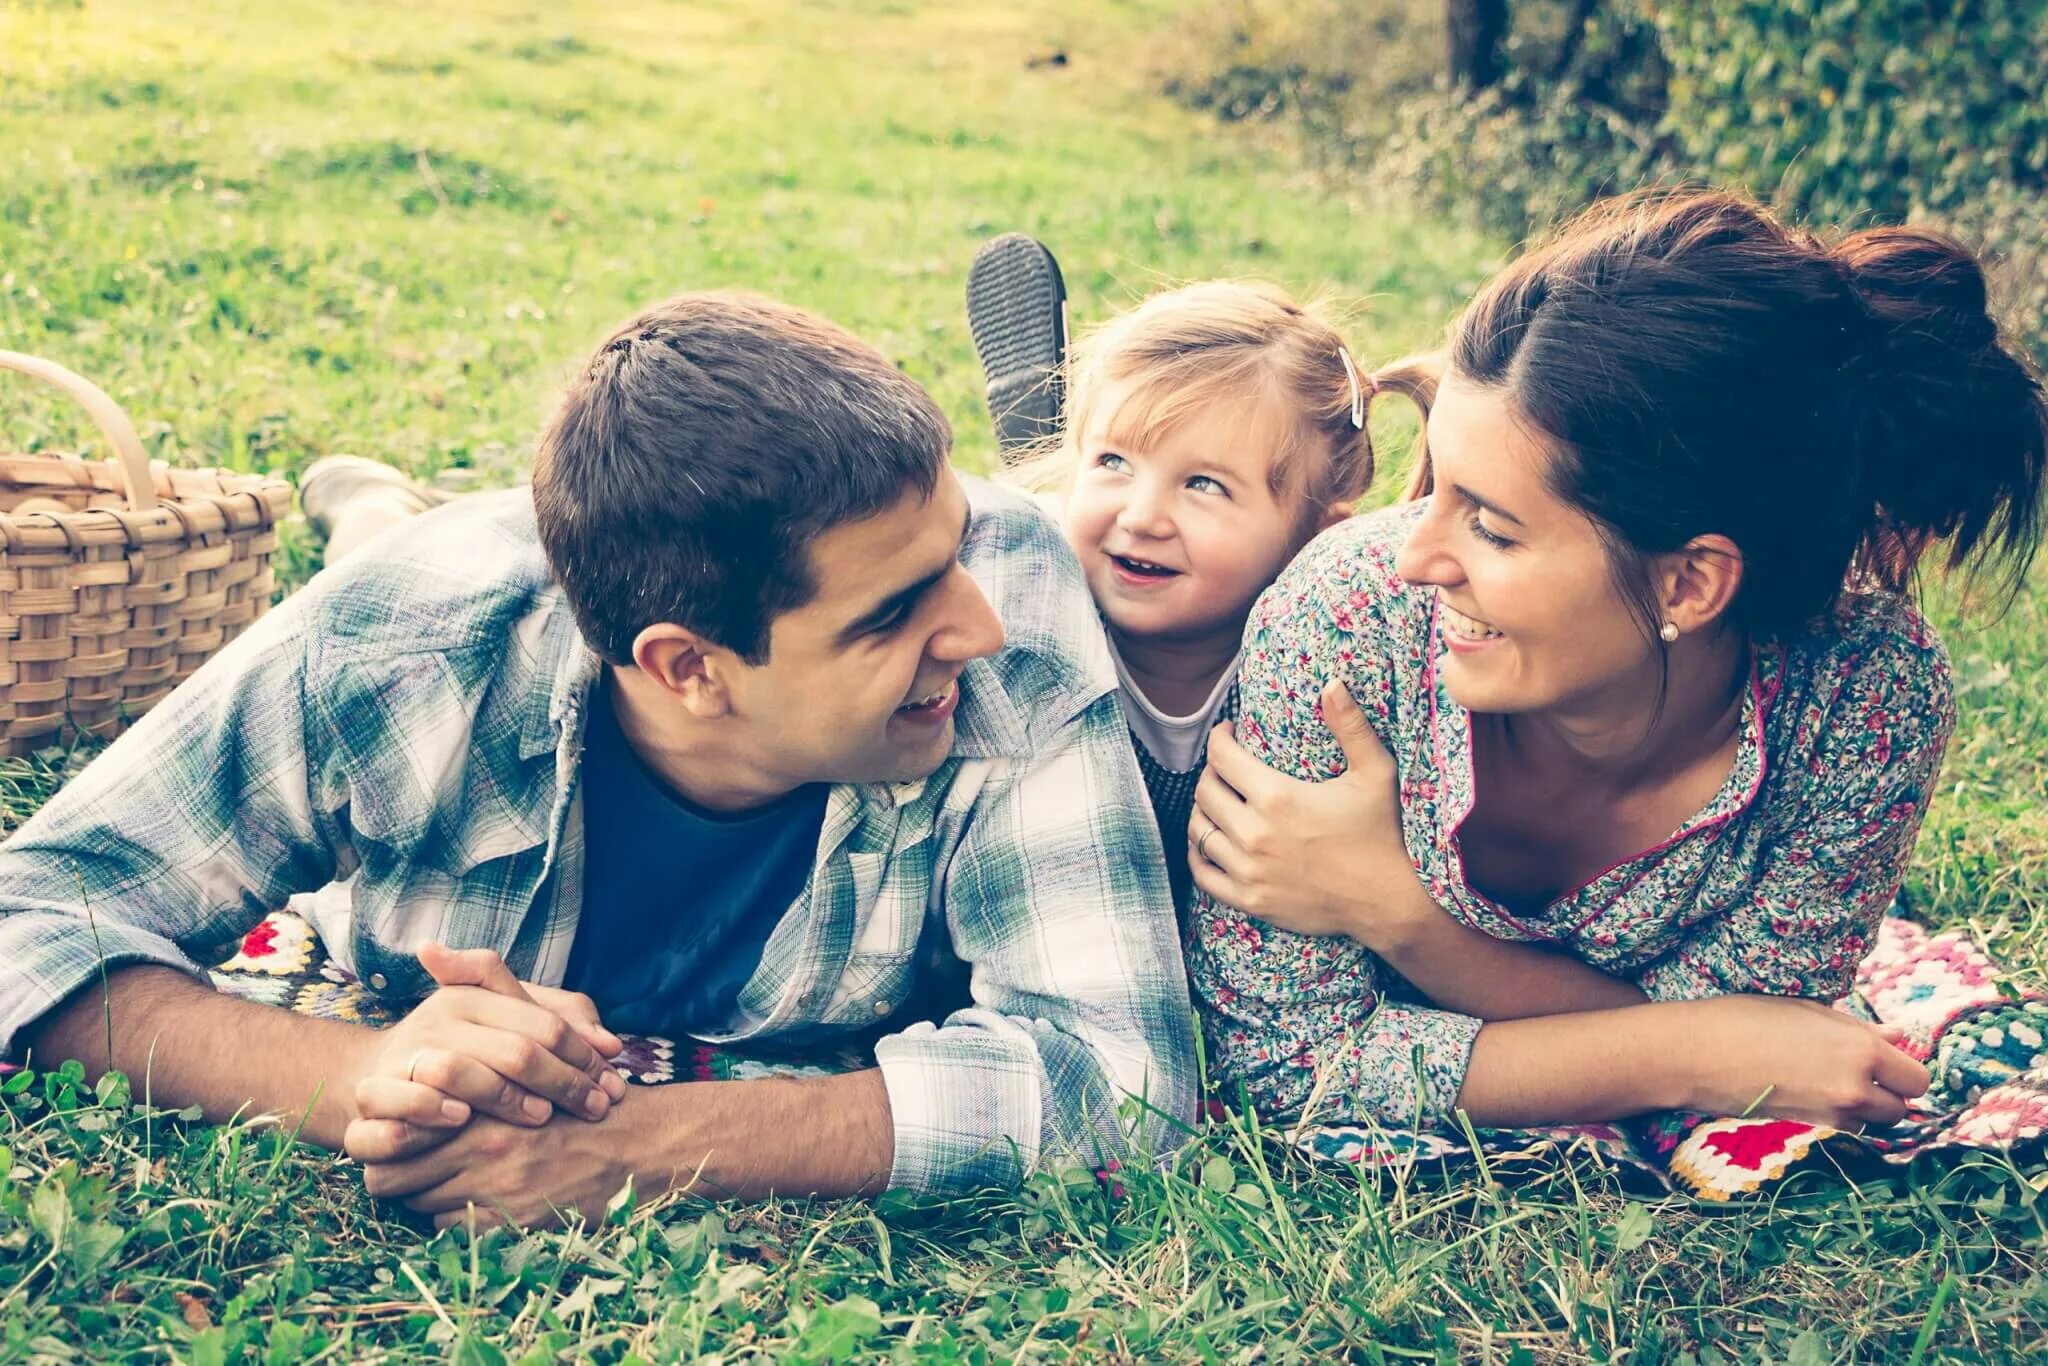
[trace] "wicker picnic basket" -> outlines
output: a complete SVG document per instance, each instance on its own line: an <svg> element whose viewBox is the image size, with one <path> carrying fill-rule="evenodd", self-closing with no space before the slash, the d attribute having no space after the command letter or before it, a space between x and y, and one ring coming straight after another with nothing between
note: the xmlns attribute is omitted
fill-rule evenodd
<svg viewBox="0 0 2048 1366"><path fill-rule="evenodd" d="M45 360L0 349L0 370L18 371L64 390L87 410L115 452L115 459L88 461L67 453L10 454L0 447L0 754L17 757L84 734L110 738L157 702L267 608L274 587L270 559L277 544L276 524L289 510L292 488L282 479L223 470L152 468L131 421L107 394L75 373Z"/></svg>

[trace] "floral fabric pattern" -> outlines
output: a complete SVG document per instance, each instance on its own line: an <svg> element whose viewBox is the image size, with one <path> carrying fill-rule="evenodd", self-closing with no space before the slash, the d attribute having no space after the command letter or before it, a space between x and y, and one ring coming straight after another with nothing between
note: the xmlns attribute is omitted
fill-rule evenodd
<svg viewBox="0 0 2048 1366"><path fill-rule="evenodd" d="M1354 519L1318 537L1255 605L1246 629L1238 735L1250 751L1281 773L1320 781L1343 771L1342 749L1320 719L1316 700L1327 678L1342 677L1396 763L1403 839L1421 879L1445 914L1501 939L1550 945L1639 984L1652 1000L1754 992L1832 1000L1846 993L1899 886L1955 720L1951 674L1944 648L1908 600L1886 593L1850 594L1832 618L1799 637L1753 647L1734 766L1718 793L1675 833L1534 912L1511 912L1466 882L1457 831L1474 804L1470 718L1442 685L1435 590L1403 583L1393 558L1422 507L1413 504ZM1315 1119L1423 1126L1449 1124L1480 1020L1429 1007L1372 953L1346 937L1300 937L1197 895L1186 926L1189 967L1216 1079L1270 1113L1297 1113L1312 1101Z"/></svg>

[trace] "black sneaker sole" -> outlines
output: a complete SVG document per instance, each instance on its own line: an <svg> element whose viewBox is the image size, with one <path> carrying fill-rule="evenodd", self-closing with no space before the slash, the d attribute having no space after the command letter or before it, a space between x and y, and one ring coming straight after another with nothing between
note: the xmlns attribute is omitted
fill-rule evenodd
<svg viewBox="0 0 2048 1366"><path fill-rule="evenodd" d="M967 278L967 308L970 333L987 380L987 399L1001 453L1007 461L1060 435L1065 398L1066 294L1060 270L1051 252L1036 240L1017 232L993 238L976 252Z"/></svg>

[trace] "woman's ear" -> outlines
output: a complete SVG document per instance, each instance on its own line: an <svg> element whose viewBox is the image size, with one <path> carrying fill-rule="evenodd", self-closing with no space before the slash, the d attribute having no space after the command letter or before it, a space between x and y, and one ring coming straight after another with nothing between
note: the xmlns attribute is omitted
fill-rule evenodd
<svg viewBox="0 0 2048 1366"><path fill-rule="evenodd" d="M1712 534L1693 538L1683 548L1660 557L1663 577L1662 608L1664 621L1676 626L1681 634L1690 634L1710 627L1727 612L1741 586L1745 567L1741 550L1727 536Z"/></svg>
<svg viewBox="0 0 2048 1366"><path fill-rule="evenodd" d="M644 629L634 640L633 661L637 669L698 719L714 719L731 711L729 673L738 662L733 653L674 623L658 623Z"/></svg>

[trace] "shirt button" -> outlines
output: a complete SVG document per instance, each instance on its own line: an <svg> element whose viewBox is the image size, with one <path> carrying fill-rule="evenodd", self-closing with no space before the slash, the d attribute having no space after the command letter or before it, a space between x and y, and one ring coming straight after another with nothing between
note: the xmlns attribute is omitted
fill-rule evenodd
<svg viewBox="0 0 2048 1366"><path fill-rule="evenodd" d="M368 979L368 983L372 989L380 992L388 988L388 980L385 975L380 972L373 972Z"/></svg>
<svg viewBox="0 0 2048 1366"><path fill-rule="evenodd" d="M873 1012L879 1017L888 1015L891 1008L890 1003L885 1000L879 999L873 1002Z"/></svg>

